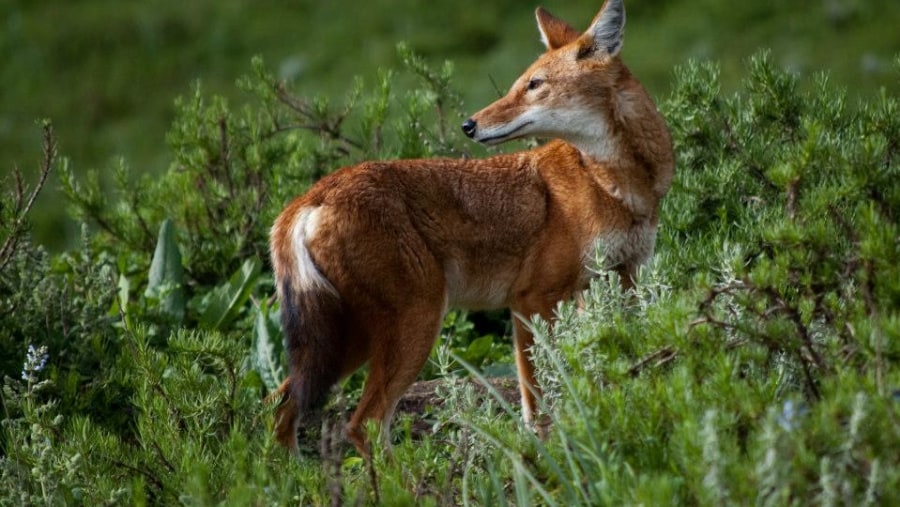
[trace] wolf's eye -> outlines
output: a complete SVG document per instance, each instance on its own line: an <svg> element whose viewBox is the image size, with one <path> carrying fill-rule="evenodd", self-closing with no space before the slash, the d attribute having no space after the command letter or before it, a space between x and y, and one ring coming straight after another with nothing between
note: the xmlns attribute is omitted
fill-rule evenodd
<svg viewBox="0 0 900 507"><path fill-rule="evenodd" d="M528 82L527 86L527 90L534 90L541 86L542 85L544 81L542 79L538 78L533 78Z"/></svg>

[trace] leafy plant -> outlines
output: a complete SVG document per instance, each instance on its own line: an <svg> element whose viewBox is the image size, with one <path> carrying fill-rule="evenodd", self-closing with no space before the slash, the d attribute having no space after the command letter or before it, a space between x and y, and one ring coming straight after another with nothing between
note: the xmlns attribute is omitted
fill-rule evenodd
<svg viewBox="0 0 900 507"><path fill-rule="evenodd" d="M0 455L0 504L115 503L546 505L796 503L895 504L900 483L897 387L900 383L900 249L898 223L900 157L898 99L887 92L854 106L823 77L806 86L763 53L750 60L741 92L722 94L717 65L692 62L676 69L671 97L659 103L673 132L678 160L676 180L663 205L657 253L632 292L622 293L615 275L599 276L584 295L582 308L561 304L553 330L536 319L534 355L544 393L542 411L554 424L546 442L520 422L510 380L486 376L512 372L507 326L450 312L423 385L430 390L410 416L398 411L391 452L379 446L368 463L342 445L342 424L361 379L352 377L327 411L318 439L304 441L305 454L292 457L276 446L271 433L274 406L263 401L285 376L277 304L266 264L267 226L287 201L336 167L372 157L465 155L469 147L448 132L461 100L453 91L452 65L433 69L426 60L401 47L407 72L383 72L371 89L358 82L343 103L298 97L258 60L240 86L257 101L238 110L200 90L181 100L169 138L174 163L161 178L132 180L123 161L109 189L97 177L77 178L56 155L49 128L40 171L58 167L75 216L85 222L81 244L68 253L52 256L29 240L26 217L36 194L14 180L0 211L0 366L5 377ZM402 78L417 84L409 93L396 91Z"/></svg>

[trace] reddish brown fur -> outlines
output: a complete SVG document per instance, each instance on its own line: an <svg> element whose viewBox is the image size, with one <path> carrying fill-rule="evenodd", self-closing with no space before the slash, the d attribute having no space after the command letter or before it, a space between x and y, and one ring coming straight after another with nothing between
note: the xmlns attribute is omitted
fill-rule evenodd
<svg viewBox="0 0 900 507"><path fill-rule="evenodd" d="M476 160L432 159L365 163L342 169L326 177L286 207L271 230L271 251L282 307L291 372L281 389L277 437L285 446L296 449L296 428L307 411L317 408L332 383L369 362L369 376L359 404L347 426L348 436L362 453L367 453L362 425L369 419L381 421L386 431L398 399L418 375L432 347L447 307L483 308L506 307L525 319L536 314L551 321L556 303L571 298L586 287L591 274L584 264L599 239L626 286L631 286L637 266L652 253L659 201L669 187L674 162L668 131L648 95L616 56L572 65L570 57L584 41L568 25L537 12L546 40L562 46L548 51L513 86L508 95L475 115L480 126L510 122L536 101L551 109L577 95L579 106L598 111L607 119L605 159L597 159L559 139L533 150ZM530 422L536 408L537 387L528 351L534 339L521 318L514 318L514 336L524 415ZM547 94L529 93L524 87L536 71L547 81Z"/></svg>

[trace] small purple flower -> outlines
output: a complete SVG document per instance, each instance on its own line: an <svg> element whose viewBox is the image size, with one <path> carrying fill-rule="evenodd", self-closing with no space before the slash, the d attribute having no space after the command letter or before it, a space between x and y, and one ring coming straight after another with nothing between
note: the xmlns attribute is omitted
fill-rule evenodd
<svg viewBox="0 0 900 507"><path fill-rule="evenodd" d="M798 425L798 420L807 414L807 407L803 404L796 403L792 400L786 400L783 405L781 413L777 417L778 424L786 431L793 431Z"/></svg>
<svg viewBox="0 0 900 507"><path fill-rule="evenodd" d="M35 348L33 344L29 344L25 362L23 366L22 379L29 382L37 382L37 373L41 372L45 367L49 356L47 351L47 347L43 345L37 348Z"/></svg>

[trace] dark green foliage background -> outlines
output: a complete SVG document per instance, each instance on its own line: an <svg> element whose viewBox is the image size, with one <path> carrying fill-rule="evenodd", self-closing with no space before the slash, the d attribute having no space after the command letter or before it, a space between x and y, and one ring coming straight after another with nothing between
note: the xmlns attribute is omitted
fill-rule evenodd
<svg viewBox="0 0 900 507"><path fill-rule="evenodd" d="M678 166L672 191L663 204L657 253L632 296L619 293L614 280L601 279L587 292L583 312L564 305L552 339L539 322L536 356L555 428L547 443L537 440L502 401L477 396L461 378L480 375L465 363L502 375L512 368L503 325L474 327L464 314L452 313L423 378L445 380L437 389L444 404L395 424L393 459L377 452L371 468L339 443L340 414L352 407L362 376L345 381L321 432L300 458L286 455L271 439L272 408L261 401L284 376L277 311L266 254L266 230L286 201L338 166L375 158L485 155L485 151L457 135L458 119L495 97L488 75L504 86L537 52L530 10L504 5L421 8L410 3L368 10L269 2L213 8L211 4L80 2L13 3L3 47L17 49L4 70L69 62L59 79L13 84L3 97L26 96L11 110L29 118L9 141L22 169L41 166L38 103L52 104L61 157L52 157L51 188L26 216L13 177L4 183L0 222L0 251L0 365L3 381L0 439L0 504L323 504L327 503L568 505L786 503L896 504L900 499L900 271L900 107L895 36L882 30L893 2L816 3L812 10L765 2L736 6L703 1L703 9L638 0L631 5L626 59L653 91L674 135ZM78 228L62 252L49 251L22 225L63 210ZM76 37L39 16L109 22L110 30ZM105 101L88 129L69 107L118 88L121 100ZM815 24L815 33L844 34L838 47L787 36ZM722 47L722 64L685 61L685 56ZM575 4L558 13L572 19L588 18L597 7ZM47 347L47 365L25 359L29 345ZM867 73L854 70L868 51L884 61ZM187 68L204 79L193 88L176 75ZM312 34L324 52L295 53ZM785 70L835 69L829 76L800 76ZM777 48L733 63L757 45ZM727 44L691 45L695 33ZM726 30L743 19L741 44ZM68 82L74 95L41 88ZM463 29L437 34L456 18ZM82 76L106 75L108 88ZM97 67L74 61L91 54ZM287 11L310 25L303 31ZM60 37L57 45L31 42Z"/></svg>
<svg viewBox="0 0 900 507"><path fill-rule="evenodd" d="M431 61L453 60L457 68L455 83L465 101L464 113L471 113L496 97L495 86L503 91L541 49L533 20L534 3L515 1L345 1L341 2L248 0L226 2L157 0L152 2L101 0L0 1L0 54L4 59L0 71L0 175L17 165L32 174L32 147L40 141L32 122L40 118L54 118L61 149L78 175L99 168L108 180L109 168L122 156L137 174L160 174L171 163L170 153L160 147L176 112L171 98L189 93L195 80L201 80L207 90L240 102L247 99L234 88L234 78L244 72L251 55L263 55L277 77L295 81L301 95L346 93L357 75L373 81L379 68L393 68L399 63L393 46L402 40ZM655 96L669 92L672 66L692 58L720 61L723 89L734 90L741 77L743 62L759 48L771 48L774 62L806 77L825 69L854 99L897 84L890 74L891 59L900 49L900 4L891 0L819 0L808 2L693 0L630 0L625 58ZM68 221L52 185L34 216L38 241L57 250L78 243L78 228ZM584 29L599 7L600 0L544 3L544 7Z"/></svg>

